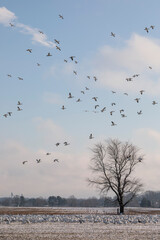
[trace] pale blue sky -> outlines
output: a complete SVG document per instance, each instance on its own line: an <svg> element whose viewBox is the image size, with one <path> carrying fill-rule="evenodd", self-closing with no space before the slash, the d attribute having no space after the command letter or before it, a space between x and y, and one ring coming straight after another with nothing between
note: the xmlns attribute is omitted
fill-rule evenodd
<svg viewBox="0 0 160 240"><path fill-rule="evenodd" d="M22 193L26 196L48 196L52 194L66 197L73 194L78 197L99 196L95 190L87 186L86 179L90 173L88 167L91 154L90 150L98 141L102 141L110 137L115 137L125 141L129 140L141 148L147 161L137 171L137 176L141 178L145 184L145 189L160 190L159 177L159 170L160 164L159 160L160 128L159 124L160 118L160 39L159 1L95 0L86 0L78 1L72 0L22 1L0 0L0 8L0 90L1 155L0 162L1 166L0 180L5 185L0 187L0 196L9 195L11 191L16 194ZM91 97L98 97L98 113L93 112L96 103ZM22 101L22 111L17 111L17 101ZM61 51L56 49L54 39L59 40ZM125 111L126 118L122 118L119 111L122 107ZM135 74L141 74L130 82L125 79L131 77ZM10 111L13 115L6 118L2 115ZM71 61L70 56L76 56L77 64ZM42 158L42 164L36 164L36 158ZM53 163L53 158L59 158L59 164ZM69 91L73 94L74 99L68 99ZM94 135L94 140L89 140L90 132ZM70 142L69 146L63 146L64 141ZM133 99L141 97L139 104ZM139 95L141 89L145 90L144 95ZM111 121L115 122L117 126L111 127ZM145 26L149 28L149 34L144 30ZM102 107L106 107L106 111L101 114ZM61 143L59 147L54 146L57 141ZM49 51L53 56L45 57ZM46 152L51 152L51 156L45 156ZM142 116L136 113L142 109ZM64 19L59 19L59 14L63 15ZM97 76L98 81L94 81L93 76ZM83 102L75 102L79 97ZM115 111L111 117L110 113L111 109ZM32 53L27 52L26 49L32 49ZM28 161L25 165L21 164L24 160ZM154 100L159 104L151 105ZM156 26L153 30L149 27L152 25ZM111 32L115 33L115 38L111 36ZM111 106L112 102L116 102L116 106ZM66 107L65 111L61 109L62 105ZM23 82L17 79L22 76ZM12 23L16 26L12 27L8 23ZM77 70L77 76L72 72ZM45 33L40 35L39 30ZM66 64L63 59L69 60ZM92 79L86 78L88 74ZM11 78L6 75L11 74ZM85 90L85 94L80 93ZM116 90L116 94L111 93ZM128 96L124 95L127 91Z"/></svg>

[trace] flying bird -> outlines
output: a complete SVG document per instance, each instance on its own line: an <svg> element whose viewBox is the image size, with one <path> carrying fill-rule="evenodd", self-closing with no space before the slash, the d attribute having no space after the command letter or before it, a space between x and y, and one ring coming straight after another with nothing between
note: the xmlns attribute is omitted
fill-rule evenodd
<svg viewBox="0 0 160 240"><path fill-rule="evenodd" d="M118 124L115 124L112 120L111 122L111 126L116 126Z"/></svg>
<svg viewBox="0 0 160 240"><path fill-rule="evenodd" d="M141 109L140 111L136 113L139 115L143 114L142 113L142 110Z"/></svg>
<svg viewBox="0 0 160 240"><path fill-rule="evenodd" d="M121 115L123 118L128 116L124 115L126 114L121 114Z"/></svg>
<svg viewBox="0 0 160 240"><path fill-rule="evenodd" d="M140 98L136 98L134 99L138 104L139 102Z"/></svg>
<svg viewBox="0 0 160 240"><path fill-rule="evenodd" d="M82 90L81 93L84 94L86 93Z"/></svg>
<svg viewBox="0 0 160 240"><path fill-rule="evenodd" d="M116 103L112 102L114 103L111 103L112 106L116 105Z"/></svg>
<svg viewBox="0 0 160 240"><path fill-rule="evenodd" d="M90 76L87 76L88 79L90 79Z"/></svg>
<svg viewBox="0 0 160 240"><path fill-rule="evenodd" d="M115 33L111 32L111 36L114 37L115 37Z"/></svg>
<svg viewBox="0 0 160 240"><path fill-rule="evenodd" d="M58 147L60 144L58 141L55 145Z"/></svg>
<svg viewBox="0 0 160 240"><path fill-rule="evenodd" d="M153 69L151 68L153 67L149 66L150 69Z"/></svg>
<svg viewBox="0 0 160 240"><path fill-rule="evenodd" d="M39 33L42 34L44 34L42 30L41 32L39 29Z"/></svg>
<svg viewBox="0 0 160 240"><path fill-rule="evenodd" d="M87 87L84 88L87 90L89 90L89 88Z"/></svg>
<svg viewBox="0 0 160 240"><path fill-rule="evenodd" d="M77 60L76 62L75 60L75 64L78 64Z"/></svg>
<svg viewBox="0 0 160 240"><path fill-rule="evenodd" d="M98 80L96 76L93 76L94 80L97 81Z"/></svg>
<svg viewBox="0 0 160 240"><path fill-rule="evenodd" d="M29 161L23 161L22 164L24 164L28 162Z"/></svg>
<svg viewBox="0 0 160 240"><path fill-rule="evenodd" d="M148 34L149 31L149 28L145 27L144 31L145 30Z"/></svg>
<svg viewBox="0 0 160 240"><path fill-rule="evenodd" d="M56 39L54 39L55 43L60 44L60 43L61 42Z"/></svg>
<svg viewBox="0 0 160 240"><path fill-rule="evenodd" d="M37 62L37 66L40 66L39 62L38 64Z"/></svg>
<svg viewBox="0 0 160 240"><path fill-rule="evenodd" d="M39 163L41 162L41 159L36 159L36 162Z"/></svg>
<svg viewBox="0 0 160 240"><path fill-rule="evenodd" d="M153 29L156 27L153 25L151 25L150 28Z"/></svg>
<svg viewBox="0 0 160 240"><path fill-rule="evenodd" d="M140 90L140 94L142 95L145 91L144 90Z"/></svg>
<svg viewBox="0 0 160 240"><path fill-rule="evenodd" d="M92 97L92 100L93 98L96 102L98 98L99 97Z"/></svg>
<svg viewBox="0 0 160 240"><path fill-rule="evenodd" d="M73 61L75 57L76 56L70 56L70 59Z"/></svg>
<svg viewBox="0 0 160 240"><path fill-rule="evenodd" d="M126 81L132 81L132 80L131 76L130 78L126 78Z"/></svg>
<svg viewBox="0 0 160 240"><path fill-rule="evenodd" d="M60 51L61 51L61 48L56 45L56 49Z"/></svg>
<svg viewBox="0 0 160 240"><path fill-rule="evenodd" d="M77 71L73 70L73 72L76 76L77 75Z"/></svg>
<svg viewBox="0 0 160 240"><path fill-rule="evenodd" d="M152 101L152 103L153 105L158 104L156 101Z"/></svg>
<svg viewBox="0 0 160 240"><path fill-rule="evenodd" d="M23 78L22 77L18 77L19 80L23 80Z"/></svg>
<svg viewBox="0 0 160 240"><path fill-rule="evenodd" d="M22 105L22 104L19 100L17 104L18 105Z"/></svg>
<svg viewBox="0 0 160 240"><path fill-rule="evenodd" d="M63 110L67 109L64 107L64 104L61 109Z"/></svg>
<svg viewBox="0 0 160 240"><path fill-rule="evenodd" d="M89 137L89 139L93 139L94 138L92 134L90 134Z"/></svg>
<svg viewBox="0 0 160 240"><path fill-rule="evenodd" d="M51 155L51 153L47 152L46 155Z"/></svg>
<svg viewBox="0 0 160 240"><path fill-rule="evenodd" d="M59 160L57 159L52 160L55 162L59 162Z"/></svg>
<svg viewBox="0 0 160 240"><path fill-rule="evenodd" d="M7 74L8 77L12 77L12 75L11 74Z"/></svg>
<svg viewBox="0 0 160 240"><path fill-rule="evenodd" d="M99 108L99 105L95 105L95 110L98 106Z"/></svg>
<svg viewBox="0 0 160 240"><path fill-rule="evenodd" d="M64 144L64 146L67 146L71 144L65 141Z"/></svg>
<svg viewBox="0 0 160 240"><path fill-rule="evenodd" d="M48 52L47 56L46 54L47 57L52 56L50 52Z"/></svg>
<svg viewBox="0 0 160 240"><path fill-rule="evenodd" d="M17 107L17 111L22 111L24 109L21 109L18 105Z"/></svg>
<svg viewBox="0 0 160 240"><path fill-rule="evenodd" d="M15 25L11 23L9 23L11 27L14 27Z"/></svg>
<svg viewBox="0 0 160 240"><path fill-rule="evenodd" d="M60 14L59 13L59 18L64 19L64 17Z"/></svg>
<svg viewBox="0 0 160 240"><path fill-rule="evenodd" d="M8 112L8 115L11 116L12 114L12 112Z"/></svg>
<svg viewBox="0 0 160 240"><path fill-rule="evenodd" d="M70 92L68 98L74 98L74 95L73 97L71 93Z"/></svg>
<svg viewBox="0 0 160 240"><path fill-rule="evenodd" d="M100 111L102 112L106 111L106 107L105 107Z"/></svg>
<svg viewBox="0 0 160 240"><path fill-rule="evenodd" d="M81 102L81 101L80 97L79 100L78 98L76 102Z"/></svg>
<svg viewBox="0 0 160 240"><path fill-rule="evenodd" d="M114 115L112 114L116 111L110 111L110 115Z"/></svg>
<svg viewBox="0 0 160 240"><path fill-rule="evenodd" d="M27 49L26 51L30 52L31 53L32 53L32 49Z"/></svg>
<svg viewBox="0 0 160 240"><path fill-rule="evenodd" d="M7 118L8 114L6 114L2 115L6 118Z"/></svg>

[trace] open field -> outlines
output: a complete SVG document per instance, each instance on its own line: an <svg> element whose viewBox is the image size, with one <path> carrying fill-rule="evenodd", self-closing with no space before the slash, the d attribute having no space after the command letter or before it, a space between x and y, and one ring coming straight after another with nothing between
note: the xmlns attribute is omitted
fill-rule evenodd
<svg viewBox="0 0 160 240"><path fill-rule="evenodd" d="M63 240L134 240L160 240L160 213L159 209L152 209L130 208L126 209L126 213L124 216L116 216L116 208L0 208L0 240Z"/></svg>

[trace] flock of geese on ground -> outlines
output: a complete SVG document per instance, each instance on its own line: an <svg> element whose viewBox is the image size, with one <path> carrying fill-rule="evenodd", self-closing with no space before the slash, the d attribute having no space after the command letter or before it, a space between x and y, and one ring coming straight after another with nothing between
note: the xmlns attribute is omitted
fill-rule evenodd
<svg viewBox="0 0 160 240"><path fill-rule="evenodd" d="M102 112L102 113L106 111L106 106L101 108L101 109L99 104L97 104L98 102L98 97L93 95L92 100L95 102L94 109L92 112L97 113ZM78 63L76 56L71 56L67 59L64 59L65 64L66 62L67 64L69 60L75 63L75 64L79 64ZM61 51L60 42L59 40L55 39L54 38L55 46L56 50ZM129 82L133 81L135 78L139 77L140 74L135 74L131 77L127 77L125 80ZM86 78L90 80L90 79L92 80L93 79L95 83L96 82L98 81L98 77L94 76L87 75ZM23 105L22 101L18 101L17 104L17 111L22 111L21 105ZM150 29L154 30L155 26L151 25L150 27L145 27L144 29L148 34ZM120 109L119 111L122 118L124 118L128 116L124 113L124 109ZM13 112L9 111L5 113L2 115L6 118L11 116ZM87 88L89 87L85 87L85 90L81 90L81 94L84 94L91 89ZM69 92L68 97L68 99L73 99L74 97L71 92ZM37 164L41 163L41 158L38 158L35 160ZM139 91L139 94L142 95L146 92L143 89ZM67 146L71 144L66 141L65 142L64 141L62 145ZM46 54L46 57L52 57L51 51ZM25 50L31 54L33 49L29 48ZM115 126L118 124L113 121L111 121L111 126ZM63 105L62 104L61 109L66 111L67 107ZM111 117L114 114L115 110L112 110L109 113ZM77 70L73 70L73 75L78 75L78 74ZM134 99L138 104L140 101L140 97ZM92 133L91 132L88 138L93 139L94 137ZM111 37L116 37L116 33L111 32ZM81 98L77 98L76 102L78 103L82 101ZM154 100L152 102L153 106L159 103ZM22 77L17 76L18 80L23 81L23 77ZM136 112L138 113L136 114L140 115L142 114L142 110L140 110ZM63 20L65 18L60 14L59 13L59 18ZM53 162L59 162L59 159L55 158L54 160L53 158ZM112 101L111 105L112 107L116 105L116 103ZM11 27L15 27L14 23L9 23ZM57 142L55 145L57 148L61 143ZM8 78L11 78L12 76L11 74L7 74ZM52 154L48 152L44 155L48 156ZM22 164L26 164L28 162L27 160L22 162ZM44 34L43 31L39 30L39 34ZM40 63L36 63L39 68L41 65ZM112 94L116 94L116 92L111 90ZM125 92L124 95L128 96L128 92ZM151 65L150 67L149 65L149 69L152 69ZM85 110L85 112L89 112L89 110ZM96 109L100 109L98 112Z"/></svg>

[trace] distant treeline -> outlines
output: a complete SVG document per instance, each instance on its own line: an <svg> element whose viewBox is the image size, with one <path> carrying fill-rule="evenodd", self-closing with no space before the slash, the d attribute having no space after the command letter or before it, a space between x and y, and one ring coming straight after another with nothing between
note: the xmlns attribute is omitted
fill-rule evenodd
<svg viewBox="0 0 160 240"><path fill-rule="evenodd" d="M46 198L39 197L35 198L28 198L23 196L15 195L11 194L11 197L6 197L0 198L0 206L4 206L25 207L117 207L118 205L114 198L108 197L95 198L95 197L85 199L72 196L68 198L64 198L60 196L55 196L53 195ZM152 191L148 191L144 193L135 197L127 206L132 207L145 207L160 208L160 191L156 192ZM126 198L128 197L127 195Z"/></svg>

